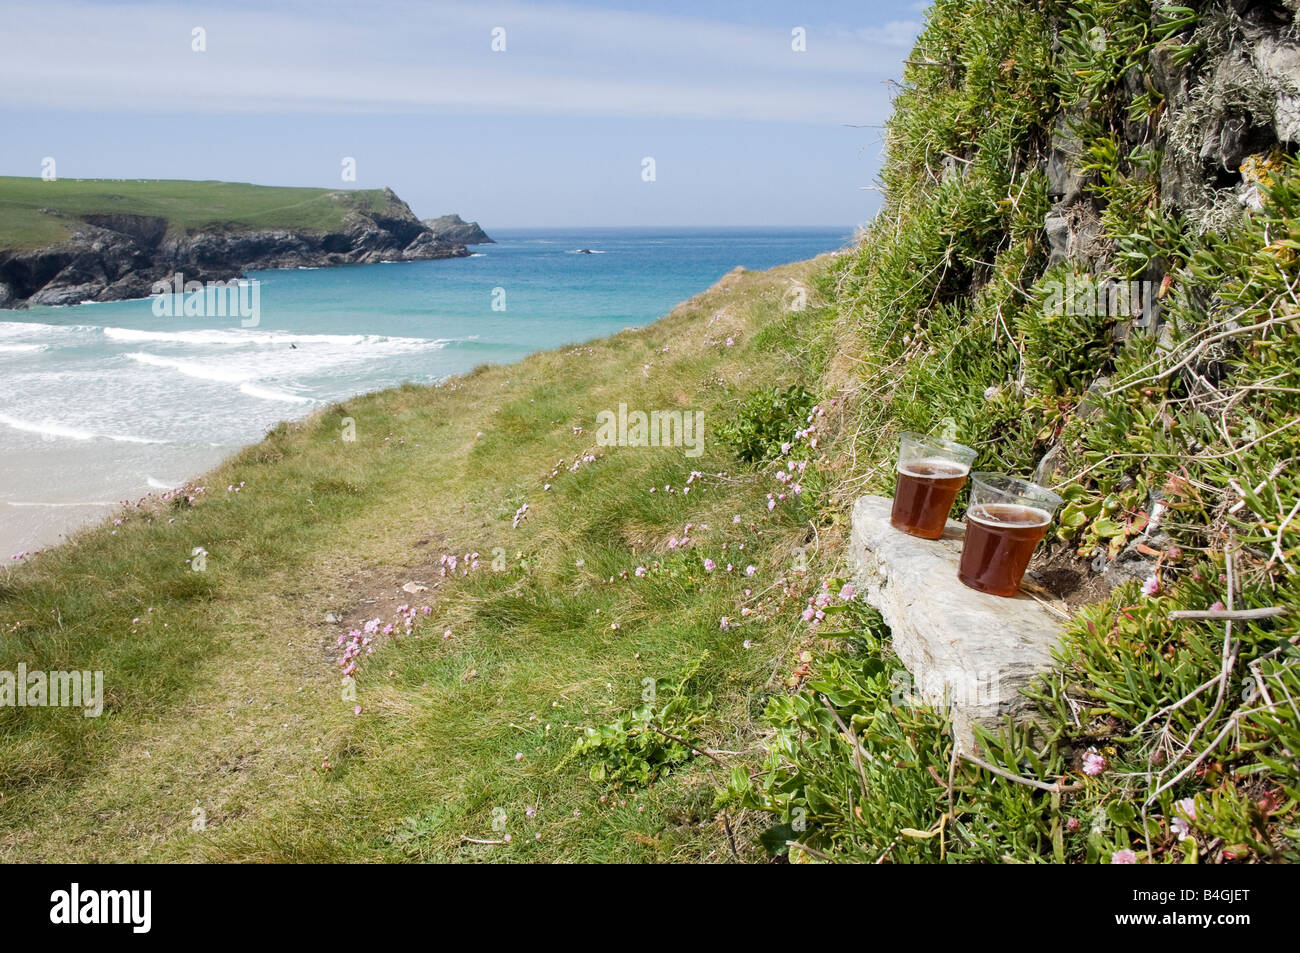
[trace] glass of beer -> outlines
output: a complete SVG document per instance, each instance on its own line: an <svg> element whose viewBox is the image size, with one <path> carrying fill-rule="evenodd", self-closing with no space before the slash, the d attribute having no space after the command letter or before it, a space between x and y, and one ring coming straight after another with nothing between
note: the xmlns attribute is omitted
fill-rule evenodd
<svg viewBox="0 0 1300 953"><path fill-rule="evenodd" d="M998 596L1009 597L1017 593L1023 575L1037 544L1044 536L1061 498L1047 489L1030 482L999 474L978 472L972 475L971 499L967 511L965 536L958 572L960 581L971 588Z"/></svg>
<svg viewBox="0 0 1300 953"><path fill-rule="evenodd" d="M942 438L905 432L901 435L897 472L897 480L890 521L893 527L911 535L927 539L938 539L942 534L955 497L965 482L976 453L973 449Z"/></svg>

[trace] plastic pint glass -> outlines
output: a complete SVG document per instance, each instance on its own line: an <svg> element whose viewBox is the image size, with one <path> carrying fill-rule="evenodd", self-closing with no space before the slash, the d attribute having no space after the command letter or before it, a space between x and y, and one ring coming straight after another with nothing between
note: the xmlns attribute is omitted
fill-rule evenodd
<svg viewBox="0 0 1300 953"><path fill-rule="evenodd" d="M893 527L911 535L927 539L938 539L941 535L956 495L965 482L976 453L972 449L945 439L913 433L905 433L901 435L897 469L897 480L890 521Z"/></svg>
<svg viewBox="0 0 1300 953"><path fill-rule="evenodd" d="M983 592L1008 597L1016 594L1025 570L1038 543L1044 536L1061 499L1049 490L1026 481L999 474L978 472L972 475L971 499L967 511L965 537L957 576L965 585Z"/></svg>

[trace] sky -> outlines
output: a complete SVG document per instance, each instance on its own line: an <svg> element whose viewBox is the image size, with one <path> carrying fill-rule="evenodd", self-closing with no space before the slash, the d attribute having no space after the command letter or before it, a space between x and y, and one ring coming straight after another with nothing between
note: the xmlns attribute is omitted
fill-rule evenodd
<svg viewBox="0 0 1300 953"><path fill-rule="evenodd" d="M617 226L853 226L869 219L880 203L873 187L882 156L880 124L888 117L891 88L922 24L923 2L748 2L563 3L423 2L101 2L0 0L0 175L38 175L49 156L60 178L180 178L351 188L391 187L423 218L454 211L491 228ZM344 178L349 158L356 178Z"/></svg>

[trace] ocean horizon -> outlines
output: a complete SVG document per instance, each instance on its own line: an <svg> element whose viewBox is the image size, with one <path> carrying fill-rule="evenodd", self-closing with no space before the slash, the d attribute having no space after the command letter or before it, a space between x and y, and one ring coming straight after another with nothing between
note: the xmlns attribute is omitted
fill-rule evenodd
<svg viewBox="0 0 1300 953"><path fill-rule="evenodd" d="M228 313L218 316L158 315L151 299L25 309L0 313L0 377L6 389L0 408L0 554L41 549L128 501L185 484L276 425L349 397L407 383L433 384L483 364L509 364L537 351L578 343L647 324L708 287L733 268L764 269L841 248L851 241L853 228L737 228L514 228L489 232L497 243L472 246L469 258L248 272L258 291L256 321Z"/></svg>

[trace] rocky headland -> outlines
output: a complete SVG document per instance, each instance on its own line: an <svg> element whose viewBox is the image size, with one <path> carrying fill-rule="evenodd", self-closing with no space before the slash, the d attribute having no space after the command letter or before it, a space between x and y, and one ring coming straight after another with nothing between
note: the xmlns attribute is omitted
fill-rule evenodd
<svg viewBox="0 0 1300 953"><path fill-rule="evenodd" d="M466 222L456 213L435 218L425 219L424 224L429 227L437 238L457 244L466 245L496 243L481 228L477 222Z"/></svg>
<svg viewBox="0 0 1300 953"><path fill-rule="evenodd" d="M418 218L391 189L383 189L381 201L367 205L354 201L346 191L330 194L341 207L338 226L326 229L211 226L198 229L176 229L165 217L123 213L73 215L52 209L41 210L66 225L67 237L39 248L0 249L0 308L130 299L148 296L154 283L182 272L186 281L226 281L252 270L466 257L466 242L449 229L440 233ZM467 231L483 235L476 225L451 215ZM475 241L492 241L484 235Z"/></svg>

